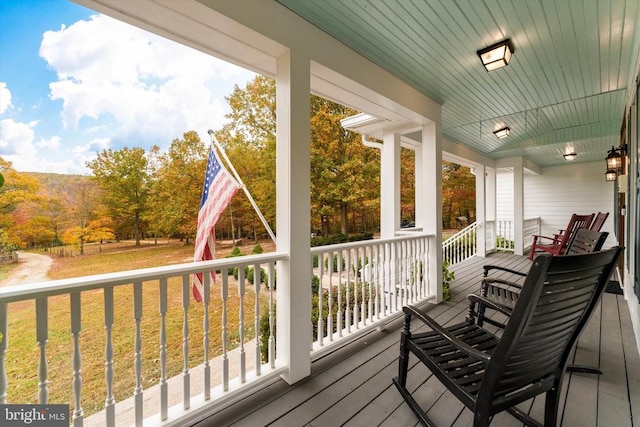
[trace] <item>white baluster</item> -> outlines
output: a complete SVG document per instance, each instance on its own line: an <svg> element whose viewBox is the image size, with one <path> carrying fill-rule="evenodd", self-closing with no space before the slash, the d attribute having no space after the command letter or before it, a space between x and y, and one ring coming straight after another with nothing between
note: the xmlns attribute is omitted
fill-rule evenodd
<svg viewBox="0 0 640 427"><path fill-rule="evenodd" d="M324 271L324 253L320 253L318 256L319 278L318 301L317 341L321 347L324 341L324 331L323 308L323 297L324 291L323 287Z"/></svg>
<svg viewBox="0 0 640 427"><path fill-rule="evenodd" d="M364 277L366 273L367 266L364 259L360 257L360 248L355 248L354 253L355 270L354 279L354 290L353 319L353 323L356 330L359 329L359 313L359 288L364 285L365 281Z"/></svg>
<svg viewBox="0 0 640 427"><path fill-rule="evenodd" d="M352 250L348 249L346 253L346 262L345 260L346 268L346 303L345 312L344 316L347 330L347 334L351 332L351 302L350 298L351 294L351 288L350 284L351 280L351 254Z"/></svg>
<svg viewBox="0 0 640 427"><path fill-rule="evenodd" d="M6 371L6 357L8 342L8 328L7 307L7 303L0 303L0 404L7 404L7 387L8 385Z"/></svg>
<svg viewBox="0 0 640 427"><path fill-rule="evenodd" d="M74 344L72 360L73 370L73 379L72 383L73 387L74 404L73 419L73 426L80 427L83 425L83 409L81 405L82 377L81 372L82 364L79 341L81 330L81 296L80 292L74 292L70 294L71 300L71 330Z"/></svg>
<svg viewBox="0 0 640 427"><path fill-rule="evenodd" d="M259 300L261 281L261 272L259 264L254 264L253 268L254 270L254 289L255 293L254 316L255 344L255 368L256 376L261 376L261 359L260 326L260 305Z"/></svg>
<svg viewBox="0 0 640 427"><path fill-rule="evenodd" d="M36 299L36 315L37 341L39 348L40 357L38 370L39 382L38 404L48 404L48 367L46 353L46 348L48 340L48 300L46 297Z"/></svg>
<svg viewBox="0 0 640 427"><path fill-rule="evenodd" d="M183 409L186 410L190 408L190 382L189 359L189 325L188 316L191 294L191 289L189 275L183 275L182 292L183 324L183 336L182 340L183 358Z"/></svg>
<svg viewBox="0 0 640 427"><path fill-rule="evenodd" d="M142 307L142 282L135 282L133 286L134 306L135 338L134 343L134 357L135 377L136 385L134 389L135 424L137 426L142 426L143 420L143 398L142 375L142 346L141 329Z"/></svg>
<svg viewBox="0 0 640 427"><path fill-rule="evenodd" d="M342 272L343 274L342 265L342 250L339 250L336 255L337 255L337 277L338 281L337 290L337 307L335 311L336 313L336 320L338 337L342 337L342 313L342 299L341 297L342 293L343 281Z"/></svg>
<svg viewBox="0 0 640 427"><path fill-rule="evenodd" d="M244 317L245 319L244 310L245 282L245 266L238 266L238 280L239 308L239 331L240 371L240 380L243 384L246 380L246 366L244 344Z"/></svg>
<svg viewBox="0 0 640 427"><path fill-rule="evenodd" d="M160 325L160 333L159 337L160 341L159 350L160 372L160 410L161 420L166 420L168 417L168 389L166 368L167 360L167 336L166 325L167 303L167 278L161 278L159 285L159 303Z"/></svg>
<svg viewBox="0 0 640 427"><path fill-rule="evenodd" d="M203 274L204 278L203 289L204 294L203 299L204 311L203 316L203 335L204 357L204 396L205 400L210 400L210 391L211 387L210 382L211 377L210 372L211 369L209 359L209 331L210 327L209 322L209 318L210 294L211 279L212 273L207 273Z"/></svg>
<svg viewBox="0 0 640 427"><path fill-rule="evenodd" d="M114 359L113 361L114 354L112 334L112 330L114 321L114 306L113 287L109 286L104 289L104 309L105 339L105 379L107 391L107 395L105 401L105 409L106 425L109 427L115 427L115 399L113 393Z"/></svg>
<svg viewBox="0 0 640 427"><path fill-rule="evenodd" d="M332 250L328 255L328 271L329 277L328 300L327 327L327 335L329 342L333 342L333 306L332 302L333 298L333 277L334 273L333 260L334 253ZM322 305L322 301L320 301L318 306Z"/></svg>
<svg viewBox="0 0 640 427"><path fill-rule="evenodd" d="M274 310L274 269L274 264L270 262L268 269L269 297L269 341L268 356L270 365L273 370L275 367L275 360L276 356L275 351L275 342L274 329L275 325Z"/></svg>
<svg viewBox="0 0 640 427"><path fill-rule="evenodd" d="M227 352L227 337L228 333L227 314L228 288L228 272L227 268L223 268L221 272L222 278L221 292L222 304L222 332L221 330L222 338L222 367L223 391L228 391L229 385L229 364Z"/></svg>

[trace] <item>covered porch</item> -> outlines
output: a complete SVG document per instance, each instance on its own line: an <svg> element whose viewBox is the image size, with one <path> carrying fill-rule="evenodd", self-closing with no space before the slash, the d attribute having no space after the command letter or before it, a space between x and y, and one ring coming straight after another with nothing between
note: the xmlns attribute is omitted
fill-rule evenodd
<svg viewBox="0 0 640 427"><path fill-rule="evenodd" d="M355 342L313 363L311 377L291 386L281 380L273 383L240 402L218 411L199 422L196 426L290 426L294 425L333 426L343 425L348 426L378 425L383 426L418 426L418 421L391 382L391 378L397 374L401 318L387 324L383 331L373 331ZM597 367L604 373L600 376L591 374L567 373L561 405L561 426L634 426L640 416L640 358L636 350L631 322L623 296L605 292L600 306L581 338L572 363ZM524 256L495 253L486 258L472 257L452 267L456 277L452 285L452 300L436 305L426 304L429 314L442 324L461 321L465 316L468 307L466 295L479 291L483 265L489 263L526 271L532 263ZM463 426L472 424L472 414L439 383L424 366L412 359L409 381L419 402L429 409L428 415L440 426ZM523 410L538 420L542 420L544 397L539 397L522 406ZM494 418L492 425L517 426L523 425L506 412Z"/></svg>
<svg viewBox="0 0 640 427"><path fill-rule="evenodd" d="M569 67L577 74L574 81L539 82L531 77L544 74L550 62L554 75L569 75L559 60L568 53L560 49L551 61L538 59L551 40L564 39L559 30L527 51L529 39L523 35L517 48L522 62L501 74L486 74L475 53L476 46L510 34L509 29L486 28L487 16L503 10L478 11L473 1L462 7L450 2L426 2L443 16L435 35L404 33L410 13L402 14L378 42L403 34L399 46L412 46L403 57L416 58L415 51L422 52L424 63L398 67L397 49L387 45L384 58L364 54L358 40L381 35L378 13L393 16L391 8L348 11L360 2L231 1L215 0L152 0L140 1L76 0L90 8L276 79L277 91L277 247L274 253L237 259L157 268L10 290L0 298L0 332L11 337L6 307L16 301L33 300L38 316L36 336L40 360L34 362L39 403L48 403L48 307L50 297L68 294L73 352L67 373L74 426L89 422L83 411L82 304L85 292L103 291L105 357L98 369L105 376L103 425L120 425L113 390L114 363L135 365L135 388L131 391L135 412L129 422L138 425L291 425L412 425L417 422L392 385L398 350L397 318L403 304L430 304L430 312L442 323L465 316L466 294L477 290L484 257L494 248L500 209L508 210L514 225L515 255L490 255L489 260L526 268L528 261L521 255L529 240L524 221L537 216L536 229L547 233L563 227L571 212L611 211L616 220L608 225L613 240L614 225L627 224L617 240L626 237L627 250L621 276L626 296L605 295L601 310L578 346L576 361L601 366L602 377L571 374L563 407L563 425L630 425L639 418L640 383L638 345L640 311L634 291L639 277L638 117L636 105L639 39L637 2L626 1L608 11L583 11L578 2L561 10L563 16L587 16L590 23L602 14L607 25L600 31L616 40L614 52L602 54L604 63L615 56L622 64L584 81L578 53ZM310 248L309 93L335 100L365 113L380 125L381 157L381 240L353 246ZM478 256L455 265L454 300L442 303L441 238L442 158L458 161L476 168ZM255 301L255 317L240 317L239 358L231 362L226 350L231 332L222 309L222 380L209 384L210 295L225 302L233 292L243 308ZM350 322L333 325L331 317L318 321L319 338L312 338L311 282L315 269L324 269L338 287L345 285L346 301L350 301L349 274L356 278L357 304L344 302ZM244 282L245 266L258 271L263 264L267 268L269 302L278 301L277 319L270 304L269 339L251 355L243 347L245 329L259 330L261 301ZM415 233L401 236L399 204L399 151L409 142L416 151ZM425 404L433 404L432 415L444 425L467 425L471 417L417 366L411 380L423 386ZM604 181L603 159L609 146L620 142L620 119L629 115L628 184L624 192ZM130 358L114 359L111 334L119 301L113 290L125 286L132 290L134 303L126 318L134 335ZM205 283L204 316L190 321L189 274L221 270L223 275L238 267L241 286ZM167 324L183 325L181 348L172 356L183 362L179 403L170 402L166 366L170 348L164 333ZM143 284L151 281L157 290L159 342L143 348ZM141 365L150 357L160 372L154 410L143 410L146 390ZM205 348L197 364L204 363L203 386L193 393L190 351L197 346ZM6 356L12 351L5 338L0 345L0 400L5 403L11 380L5 373ZM167 288L173 286L182 288L181 311L173 323L168 314ZM368 17L360 36L355 21L332 27L333 7L342 7L342 16ZM507 121L512 125L512 142L499 143L491 130ZM501 205L498 175L506 170L510 203ZM564 149L579 150L577 163L564 164ZM424 48L425 39L456 41L449 45ZM360 270L375 259L382 260L370 274ZM203 323L203 334L189 335L194 322ZM261 365L257 355L267 347L268 362ZM628 195L624 210L619 209L618 194ZM481 32L481 41L456 38ZM544 11L532 10L529 18L537 22ZM461 10L475 19L450 18ZM358 281L374 284L368 291L357 287ZM356 31L350 38L340 32L343 28ZM237 366L238 377L229 373L229 364ZM549 95L529 103L539 91ZM530 406L535 415L541 408L537 401ZM479 26L459 31L464 22ZM544 0L541 5L553 9L557 4ZM507 414L499 423L514 424ZM583 40L572 35L567 45Z"/></svg>

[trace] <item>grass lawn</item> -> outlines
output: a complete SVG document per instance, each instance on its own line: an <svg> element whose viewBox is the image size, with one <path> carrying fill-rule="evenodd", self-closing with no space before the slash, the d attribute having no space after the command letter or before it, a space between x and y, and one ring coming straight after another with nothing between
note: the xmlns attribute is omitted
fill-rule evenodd
<svg viewBox="0 0 640 427"><path fill-rule="evenodd" d="M8 308L9 324L8 348L6 359L9 403L38 403L38 366L40 352L35 333L35 302L11 303ZM57 279L187 262L192 259L193 247L167 243L160 245L148 245L141 248L130 247L78 257L56 258L49 274L49 279ZM106 396L105 375L105 336L103 291L82 292L82 332L80 338L80 348L82 356L82 405L86 416L103 409ZM66 296L48 298L48 342L46 347L48 370L49 403L69 403L73 411L72 378L72 360L73 338L70 332L70 298ZM135 387L134 352L135 323L133 317L133 288L129 285L116 288L114 292L115 318L112 333L114 349L114 394L117 402L131 396ZM143 356L142 381L145 389L158 383L160 377L159 350L160 319L159 314L159 284L155 282L143 283L142 352ZM183 370L182 341L183 330L182 283L181 278L171 278L168 284L168 312L166 317L167 339L167 377L178 375ZM189 310L189 366L193 367L203 362L203 306L191 298ZM210 358L222 353L221 326L222 301L214 288L209 312L210 338L209 352ZM230 289L227 305L228 321L228 351L239 344L238 324L240 301L237 290ZM244 300L245 336L248 341L255 336L253 321L255 296L251 286L247 286ZM250 253L253 244L240 248L244 254ZM218 250L218 257L224 257L229 250ZM263 245L265 251L273 250L273 246Z"/></svg>

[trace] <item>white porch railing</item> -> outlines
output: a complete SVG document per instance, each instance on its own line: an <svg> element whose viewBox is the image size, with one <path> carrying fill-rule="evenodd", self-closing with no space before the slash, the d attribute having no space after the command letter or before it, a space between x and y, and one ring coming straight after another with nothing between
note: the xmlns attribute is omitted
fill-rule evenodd
<svg viewBox="0 0 640 427"><path fill-rule="evenodd" d="M83 394L83 380L101 381L93 367L90 372L81 356L88 346L99 346L103 355L103 412L89 417L97 424L109 427L124 425L177 426L219 406L236 400L278 377L286 368L276 357L275 347L277 339L275 331L276 266L289 255L280 252L38 283L0 289L0 403L12 403L12 376L7 365L13 359L11 341L19 342L26 337L12 335L12 308L24 309L25 302L32 302L35 309L32 333L38 348L38 357L24 362L29 364L30 369L19 374L34 377L31 403L70 403L73 426L87 425L86 398ZM318 299L327 298L327 309L320 303L316 337L309 358L315 358L399 315L403 304L413 303L432 297L438 287L428 281L431 266L428 261L429 248L434 246L434 236L419 235L314 248L311 255L319 261L313 272L319 278ZM68 372L49 372L49 362L60 349L49 345L49 339L71 342ZM135 383L129 396L116 403L114 374L130 366ZM70 318L60 337L54 339L51 319L61 313L50 310L67 301ZM57 374L56 384L69 384L70 402L49 402L50 380ZM204 300L201 306L192 307L191 274L204 274ZM98 335L82 322L88 308L95 311L99 306L104 333ZM127 349L117 348L114 342L115 328L124 324L132 333ZM169 326L181 324L180 345L167 339ZM266 316L270 326L266 344L259 339L260 319ZM158 328L158 342L149 342L142 338L144 328ZM169 378L168 367L170 357L182 367L179 377ZM159 379L154 386L143 373L143 366L150 364ZM211 338L222 335L218 354L214 354ZM248 286L244 268L253 269L253 286ZM265 270L266 286L260 293L261 267ZM125 317L119 314L127 303L131 305L131 314ZM261 359L263 345L267 346L268 361L264 363ZM209 280L210 272L218 270L215 286ZM170 294L181 300L172 311ZM150 303L158 308L153 317L146 309ZM189 360L192 353L202 354L200 361ZM127 292L132 301L121 300L123 292ZM238 308L232 311L228 308L233 300ZM194 336L190 330L197 328L203 331ZM238 268L237 281L230 273Z"/></svg>
<svg viewBox="0 0 640 427"><path fill-rule="evenodd" d="M476 254L477 252L477 238L476 234L477 226L477 222L474 222L447 239L442 243L443 259L451 265L456 264Z"/></svg>
<svg viewBox="0 0 640 427"><path fill-rule="evenodd" d="M429 248L435 240L435 236L419 235L408 235L389 239L358 242L311 248L313 276L317 277L318 288L316 294L318 301L326 300L326 308L323 304L317 303L317 319L314 325L314 337L313 352L316 357L331 350L334 343L346 339L352 339L387 321L389 317L401 314L403 305L412 304L435 296L436 287L429 284Z"/></svg>
<svg viewBox="0 0 640 427"><path fill-rule="evenodd" d="M476 254L477 252L477 240L476 235L478 223L474 222L444 241L442 245L443 255L443 260L448 261L452 265L460 262ZM486 248L487 252L495 251L504 252L514 252L515 228L515 224L513 220L497 220L486 222L485 233ZM531 235L540 233L540 217L525 219L523 223L524 250L531 246Z"/></svg>
<svg viewBox="0 0 640 427"><path fill-rule="evenodd" d="M524 219L523 229L523 233L525 241L524 242L524 249L530 248L532 244L532 240L531 236L535 234L540 234L541 230L541 221L539 216L534 218Z"/></svg>
<svg viewBox="0 0 640 427"><path fill-rule="evenodd" d="M514 252L515 228L515 224L513 220L496 220L495 223L496 228L495 232L496 238L496 245L495 250L502 252ZM540 233L540 218L538 217L532 218L524 219L523 224L524 249L530 248L532 240L530 236Z"/></svg>

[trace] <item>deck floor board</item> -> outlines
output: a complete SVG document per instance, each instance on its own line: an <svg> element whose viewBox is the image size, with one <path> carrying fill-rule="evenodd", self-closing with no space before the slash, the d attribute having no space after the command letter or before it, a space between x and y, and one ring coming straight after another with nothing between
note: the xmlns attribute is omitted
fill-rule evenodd
<svg viewBox="0 0 640 427"><path fill-rule="evenodd" d="M250 427L261 426L368 426L402 427L419 425L415 416L404 402L391 380L398 373L397 359L402 318L388 324L386 330L374 332L313 363L311 377L290 386L281 380L198 423L198 427L219 426ZM640 361L626 304L622 296L605 293L600 309L594 314L575 351L573 363L599 367L605 373L601 376L590 374L567 374L563 386L559 418L562 426L594 427L607 425L630 426L640 418ZM437 305L427 304L423 308L442 325L464 320L468 307L466 295L478 292L484 264L492 264L526 272L531 264L526 257L509 254L493 254L486 258L474 257L450 268L457 275L451 287L452 299ZM414 357L410 359L408 388L415 391L414 396L438 425L459 427L473 425L473 414L449 393L439 381ZM544 396L521 404L520 408L541 421L544 408ZM523 425L506 412L495 416L492 425L510 427ZM419 331L426 327L414 323L411 330ZM508 279L510 274L494 272L498 274Z"/></svg>

